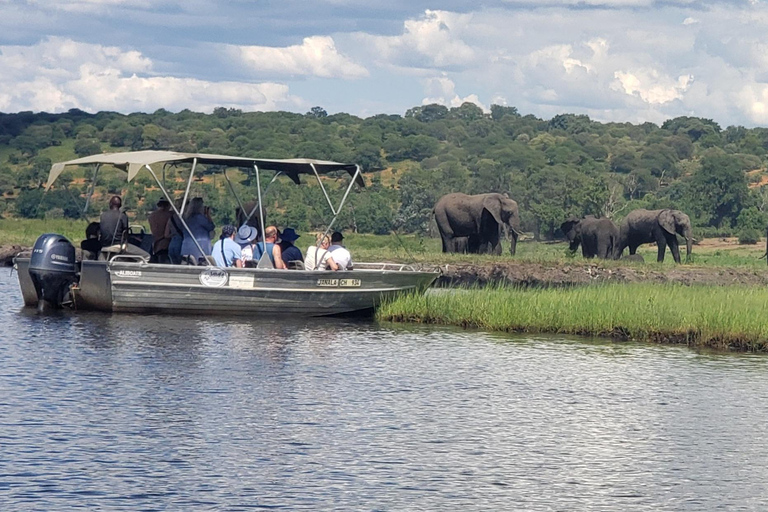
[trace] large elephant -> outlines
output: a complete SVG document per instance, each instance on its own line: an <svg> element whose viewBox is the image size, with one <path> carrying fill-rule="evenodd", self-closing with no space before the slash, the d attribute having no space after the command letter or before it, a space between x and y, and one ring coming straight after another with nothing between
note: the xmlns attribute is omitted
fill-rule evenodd
<svg viewBox="0 0 768 512"><path fill-rule="evenodd" d="M510 254L515 255L517 241L520 231L520 220L517 202L504 195L496 193L469 195L461 193L453 193L443 196L437 203L433 211L442 240L442 251L448 253L463 252L501 254L501 240L504 226L508 229L511 241Z"/></svg>
<svg viewBox="0 0 768 512"><path fill-rule="evenodd" d="M592 216L586 216L583 220L571 216L561 225L561 229L570 243L569 250L576 251L581 244L583 257L588 258L616 259L619 246L619 228L609 219L603 218L599 219Z"/></svg>
<svg viewBox="0 0 768 512"><path fill-rule="evenodd" d="M247 216L256 208L252 216L248 220L247 224L258 229L260 233L261 229L259 218L259 210L257 207L258 201L251 201L243 204L243 210L241 210L239 206L236 209L236 216L237 226L242 226L245 222ZM264 211L265 219L266 217L266 211ZM266 226L266 220L265 222L265 228Z"/></svg>
<svg viewBox="0 0 768 512"><path fill-rule="evenodd" d="M668 245L676 263L681 263L677 233L686 239L686 261L690 260L693 240L690 219L686 214L678 210L669 209L655 210L638 209L629 213L622 222L620 230L620 245L618 255L622 254L624 249L628 246L630 255L635 255L638 245L655 242L658 248L657 262L663 262L666 248Z"/></svg>

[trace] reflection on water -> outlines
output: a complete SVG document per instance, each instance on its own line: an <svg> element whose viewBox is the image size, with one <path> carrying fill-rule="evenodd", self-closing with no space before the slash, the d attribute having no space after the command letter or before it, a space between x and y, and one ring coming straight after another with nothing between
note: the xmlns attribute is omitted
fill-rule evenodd
<svg viewBox="0 0 768 512"><path fill-rule="evenodd" d="M376 325L370 321L215 318L60 313L42 316L23 309L15 278L0 277L2 327L0 351L0 500L4 510L159 510L238 510L252 508L371 510L764 510L768 461L768 359L761 356L698 353L682 348L538 337L509 336L418 326Z"/></svg>

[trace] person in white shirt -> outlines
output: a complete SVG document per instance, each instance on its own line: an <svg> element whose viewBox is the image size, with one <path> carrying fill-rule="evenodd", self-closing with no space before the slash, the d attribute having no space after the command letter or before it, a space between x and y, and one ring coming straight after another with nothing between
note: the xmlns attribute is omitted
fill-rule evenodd
<svg viewBox="0 0 768 512"><path fill-rule="evenodd" d="M317 243L308 247L304 263L305 270L339 270L339 267L332 257L328 249L330 245L330 240L328 236L320 234L317 238Z"/></svg>
<svg viewBox="0 0 768 512"><path fill-rule="evenodd" d="M342 245L343 236L341 232L335 231L331 237L331 244L328 249L333 259L339 267L339 270L352 270L352 261L350 252Z"/></svg>

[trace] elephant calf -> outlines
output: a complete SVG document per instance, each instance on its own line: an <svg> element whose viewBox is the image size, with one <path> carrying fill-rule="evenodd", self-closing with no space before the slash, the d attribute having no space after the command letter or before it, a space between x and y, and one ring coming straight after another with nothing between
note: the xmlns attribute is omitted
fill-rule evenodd
<svg viewBox="0 0 768 512"><path fill-rule="evenodd" d="M583 219L571 217L561 225L561 229L570 243L569 250L576 251L581 244L583 257L588 258L616 259L618 255L619 239L619 228L609 219L603 218L599 219L592 216L587 216Z"/></svg>

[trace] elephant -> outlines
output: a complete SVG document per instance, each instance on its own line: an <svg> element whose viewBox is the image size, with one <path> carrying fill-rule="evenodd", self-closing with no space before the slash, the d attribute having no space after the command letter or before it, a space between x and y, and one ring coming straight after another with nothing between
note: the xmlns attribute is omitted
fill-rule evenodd
<svg viewBox="0 0 768 512"><path fill-rule="evenodd" d="M256 209L246 223L260 231L261 229L259 218L259 210L257 207L258 201L251 201L243 204L243 210L238 206L235 211L236 216L237 226L242 226L245 222L246 217L256 208ZM264 211L265 219L266 217L266 211ZM265 228L266 226L266 220L265 222Z"/></svg>
<svg viewBox="0 0 768 512"><path fill-rule="evenodd" d="M581 244L583 257L588 258L616 259L619 245L619 229L614 222L606 218L596 218L592 216L587 216L583 219L571 217L561 224L561 229L570 243L569 250L576 251Z"/></svg>
<svg viewBox="0 0 768 512"><path fill-rule="evenodd" d="M520 221L518 203L502 194L494 193L471 195L460 193L451 193L440 198L433 210L442 241L442 250L446 253L484 253L500 255L502 251L501 240L503 226L508 229L511 241L510 252L514 256L520 231Z"/></svg>
<svg viewBox="0 0 768 512"><path fill-rule="evenodd" d="M638 246L645 243L656 242L658 249L657 261L663 263L666 247L670 247L675 263L681 263L678 240L676 235L679 234L686 239L686 262L690 261L693 239L690 219L686 214L678 210L669 209L653 210L638 209L629 213L622 222L620 230L620 244L618 254L622 255L624 248L629 247L630 256L635 254Z"/></svg>

